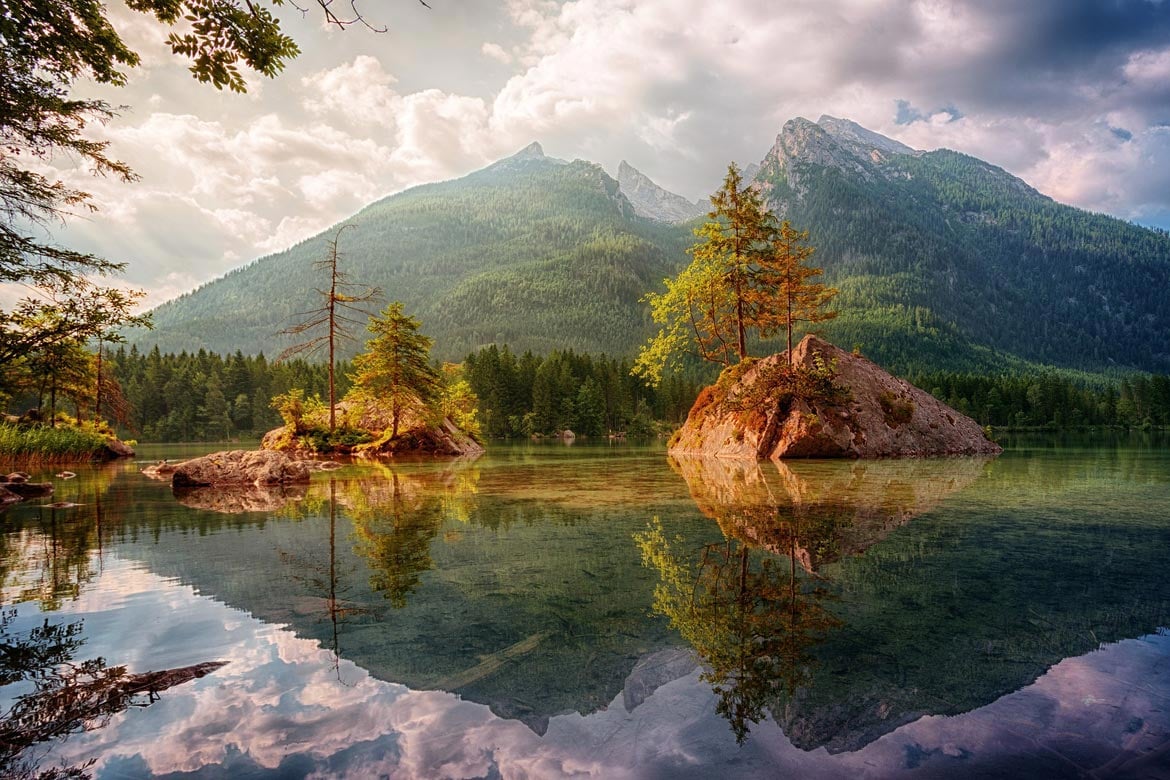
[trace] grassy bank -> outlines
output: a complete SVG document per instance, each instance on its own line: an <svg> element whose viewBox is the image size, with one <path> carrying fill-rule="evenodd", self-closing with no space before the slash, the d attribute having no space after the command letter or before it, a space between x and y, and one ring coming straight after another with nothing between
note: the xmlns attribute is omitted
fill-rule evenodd
<svg viewBox="0 0 1170 780"><path fill-rule="evenodd" d="M75 427L19 426L0 422L0 459L44 463L78 461L103 457L108 438L96 431Z"/></svg>

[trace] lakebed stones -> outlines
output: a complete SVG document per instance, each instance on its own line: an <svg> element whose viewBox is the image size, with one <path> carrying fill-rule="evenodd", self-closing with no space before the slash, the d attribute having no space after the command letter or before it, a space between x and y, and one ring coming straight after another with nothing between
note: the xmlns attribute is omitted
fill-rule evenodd
<svg viewBox="0 0 1170 780"><path fill-rule="evenodd" d="M894 377L864 357L844 351L810 334L793 351L793 365L813 370L818 364L832 369L834 384L843 391L838 397L819 401L787 400L767 383L787 365L785 352L755 361L732 383L708 388L701 394L670 448L670 453L745 459L922 457L952 455L995 455L1003 449L987 438L982 428L974 421L903 380Z"/></svg>

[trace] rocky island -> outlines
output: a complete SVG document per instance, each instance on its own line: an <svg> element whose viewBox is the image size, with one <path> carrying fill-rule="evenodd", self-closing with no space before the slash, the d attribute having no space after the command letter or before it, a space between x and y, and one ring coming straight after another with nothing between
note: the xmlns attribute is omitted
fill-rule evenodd
<svg viewBox="0 0 1170 780"><path fill-rule="evenodd" d="M954 455L995 455L1002 451L976 422L902 379L896 378L862 356L848 353L814 335L808 335L793 349L792 366L798 373L830 375L833 391L814 395L796 393L777 379L789 366L787 353L744 362L725 370L718 383L701 392L681 429L670 443L671 455L697 455L739 459L920 457Z"/></svg>

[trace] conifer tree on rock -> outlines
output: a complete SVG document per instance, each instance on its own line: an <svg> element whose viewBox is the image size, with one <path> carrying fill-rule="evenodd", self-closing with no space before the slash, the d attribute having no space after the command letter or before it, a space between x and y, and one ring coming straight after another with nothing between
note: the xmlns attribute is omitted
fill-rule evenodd
<svg viewBox="0 0 1170 780"><path fill-rule="evenodd" d="M405 314L402 302L393 302L379 315L371 320L367 328L375 337L367 342L367 351L355 358L354 388L358 393L388 403L391 411L391 439L397 437L403 414L410 411L425 412L439 397L443 386L442 379L430 362L431 339L419 332L420 324L418 320Z"/></svg>

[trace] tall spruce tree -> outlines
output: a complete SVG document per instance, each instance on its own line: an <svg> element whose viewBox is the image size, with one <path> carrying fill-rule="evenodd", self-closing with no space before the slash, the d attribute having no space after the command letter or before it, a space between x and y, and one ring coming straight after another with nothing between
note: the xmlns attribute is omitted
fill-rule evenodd
<svg viewBox="0 0 1170 780"><path fill-rule="evenodd" d="M632 371L656 386L666 368L682 353L690 352L707 361L728 365L747 357L747 333L752 329L765 338L783 328L787 330L790 356L793 323L804 321L816 322L836 316L822 309L837 291L808 280L822 271L802 264L814 250L805 244L808 232L797 231L786 222L779 226L753 189L744 186L738 169L731 163L721 189L711 196L710 220L694 232L698 240L689 250L693 262L675 278L665 280L666 292L647 294L653 320L663 326L642 349Z"/></svg>
<svg viewBox="0 0 1170 780"><path fill-rule="evenodd" d="M369 321L368 328L375 337L367 342L367 351L355 358L353 380L357 392L389 403L392 423L391 438L397 437L403 414L409 411L425 412L437 399L442 389L442 379L430 362L431 339L418 332L420 327L418 320L405 314L401 302L393 302L382 313Z"/></svg>
<svg viewBox="0 0 1170 780"><path fill-rule="evenodd" d="M339 270L338 265L341 256L337 248L342 231L354 225L347 224L340 227L328 243L326 258L314 263L315 268L328 270L330 282L328 290L320 289L316 291L324 300L320 307L305 313L308 319L283 331L282 334L298 336L324 328L323 332L284 350L277 358L278 362L300 354L311 354L327 344L329 409L329 429L332 433L336 428L336 342L340 339L352 340L350 327L361 322L349 314L360 314L365 318L371 315L361 304L369 303L382 295L378 287L362 287L350 281L348 275Z"/></svg>
<svg viewBox="0 0 1170 780"><path fill-rule="evenodd" d="M786 332L788 363L792 366L793 332L795 324L801 322L822 322L836 317L837 313L824 309L839 291L810 279L822 275L822 269L809 266L804 263L815 253L815 248L807 245L809 232L796 230L785 219L772 235L766 251L760 253L757 260L759 267L755 274L751 298L752 320L759 329L761 336L767 337L782 329Z"/></svg>

